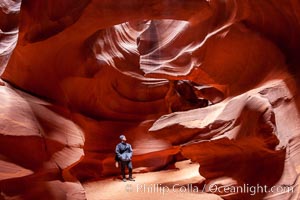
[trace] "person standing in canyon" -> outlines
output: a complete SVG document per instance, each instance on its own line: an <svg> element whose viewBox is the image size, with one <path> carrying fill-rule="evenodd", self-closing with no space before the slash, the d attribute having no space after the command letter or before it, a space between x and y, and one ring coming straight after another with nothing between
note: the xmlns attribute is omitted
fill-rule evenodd
<svg viewBox="0 0 300 200"><path fill-rule="evenodd" d="M129 178L127 178L131 181L135 181L132 176L132 158L133 152L132 148L130 144L126 142L126 138L125 135L120 135L120 139L121 141L120 143L116 145L115 154L116 152L116 165L117 167L117 162L120 163L120 166L123 183L127 181L126 176L125 170L126 166L127 166L129 174Z"/></svg>

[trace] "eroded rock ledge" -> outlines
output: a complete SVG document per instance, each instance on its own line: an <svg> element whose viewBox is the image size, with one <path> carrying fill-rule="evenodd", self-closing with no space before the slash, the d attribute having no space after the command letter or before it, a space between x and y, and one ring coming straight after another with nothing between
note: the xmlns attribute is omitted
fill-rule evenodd
<svg viewBox="0 0 300 200"><path fill-rule="evenodd" d="M270 186L290 185L296 188L294 193L261 194L253 196L237 193L219 195L225 199L279 199L298 198L299 152L299 102L298 92L299 78L300 25L300 3L296 0L276 1L213 0L209 1L153 0L146 1L130 0L117 2L112 0L76 1L70 0L62 1L21 1L5 0L0 5L0 75L5 82L0 82L0 123L1 175L0 180L1 198L43 199L45 194L53 199L86 199L80 181L103 178L118 174L118 169L113 168L113 150L119 134L124 132L135 149L135 173L162 170L183 159L189 159L200 164L199 173L206 178L206 183L223 185L262 184Z"/></svg>

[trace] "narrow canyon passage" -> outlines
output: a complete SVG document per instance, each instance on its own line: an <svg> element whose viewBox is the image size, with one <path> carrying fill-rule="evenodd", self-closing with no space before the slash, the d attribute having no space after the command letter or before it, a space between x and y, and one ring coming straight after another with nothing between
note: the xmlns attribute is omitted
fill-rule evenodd
<svg viewBox="0 0 300 200"><path fill-rule="evenodd" d="M299 199L299 183L300 163L299 150L300 134L299 100L300 4L299 0L202 0L194 1L172 0L149 1L129 0L124 1L102 0L0 0L0 190L0 200L17 199L100 199L120 199L124 197L131 199L267 199L271 200ZM133 150L132 158L134 182L122 183L120 168L115 168L115 149L121 135L125 135ZM145 194L141 189L145 185L149 189L156 184L158 189L170 189L176 184L175 191L164 194L160 190ZM204 191L198 192L188 191L179 196L180 186L187 187L192 184ZM128 192L125 187L132 187L136 192Z"/></svg>

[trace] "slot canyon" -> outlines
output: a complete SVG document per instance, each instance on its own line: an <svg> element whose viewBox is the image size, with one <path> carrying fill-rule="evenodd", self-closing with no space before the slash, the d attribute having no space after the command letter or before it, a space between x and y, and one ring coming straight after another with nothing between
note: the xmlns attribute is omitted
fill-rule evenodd
<svg viewBox="0 0 300 200"><path fill-rule="evenodd" d="M271 200L300 199L299 177L300 171L300 54L300 0L294 0L61 0L0 0L0 196L0 200L87 200L150 199L257 200L266 199ZM135 182L122 183L120 168L115 167L115 149L123 133L133 148L133 175ZM233 188L245 188L238 191Z"/></svg>

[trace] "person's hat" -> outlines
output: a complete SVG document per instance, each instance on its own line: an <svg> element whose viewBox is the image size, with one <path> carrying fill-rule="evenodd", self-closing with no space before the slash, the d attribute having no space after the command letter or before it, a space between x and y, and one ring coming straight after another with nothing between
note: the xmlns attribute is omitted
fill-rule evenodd
<svg viewBox="0 0 300 200"><path fill-rule="evenodd" d="M120 135L119 139L120 138L122 140L124 140L126 138L125 135Z"/></svg>

